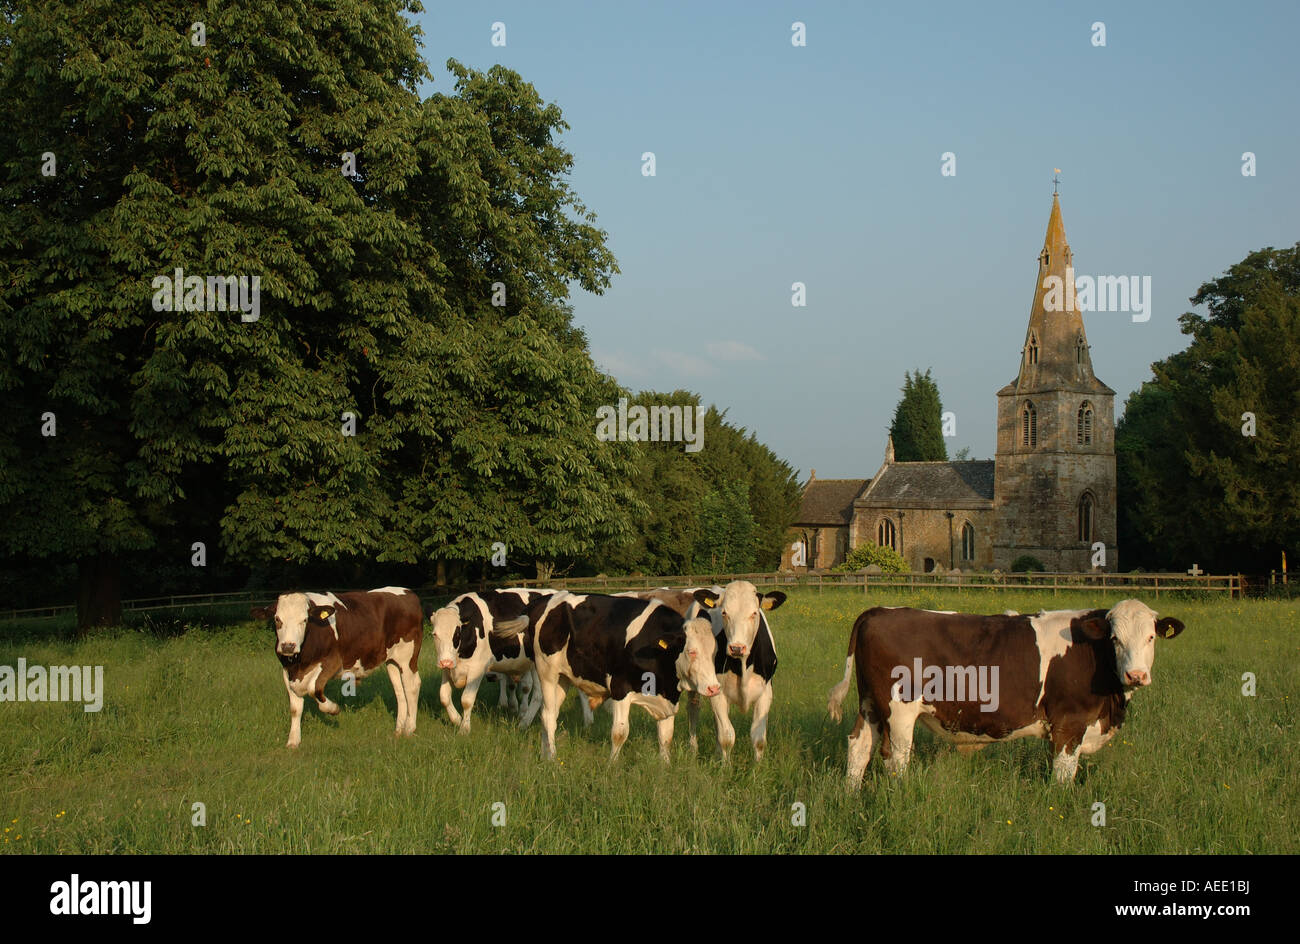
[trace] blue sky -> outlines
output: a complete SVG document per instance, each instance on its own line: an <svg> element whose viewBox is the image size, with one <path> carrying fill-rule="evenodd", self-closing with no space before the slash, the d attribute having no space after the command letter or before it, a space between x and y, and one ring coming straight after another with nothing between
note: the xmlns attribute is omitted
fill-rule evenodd
<svg viewBox="0 0 1300 944"><path fill-rule="evenodd" d="M693 389L757 435L806 477L870 477L877 469L905 370L930 367L958 427L948 451L969 445L974 457L993 457L997 390L1015 377L1051 203L1053 168L1061 168L1061 204L1078 275L1150 275L1153 311L1145 324L1124 313L1085 313L1095 370L1117 392L1116 419L1155 361L1186 346L1176 321L1199 286L1256 249L1300 241L1300 55L1300 4L1102 3L801 3L440 3L417 16L436 89L449 92L448 57L480 69L499 62L521 73L571 124L561 143L576 157L570 184L606 232L622 272L602 297L575 290L575 321L587 332L596 362L633 390ZM807 286L807 307L790 306L794 281ZM794 21L806 23L807 46L790 44ZM941 176L941 154L956 154L956 176ZM640 173L645 150L656 153L656 177ZM506 24L506 47L491 45L493 22ZM1256 154L1257 176L1241 175L1245 151ZM1105 23L1106 47L1093 46L1093 22Z"/></svg>

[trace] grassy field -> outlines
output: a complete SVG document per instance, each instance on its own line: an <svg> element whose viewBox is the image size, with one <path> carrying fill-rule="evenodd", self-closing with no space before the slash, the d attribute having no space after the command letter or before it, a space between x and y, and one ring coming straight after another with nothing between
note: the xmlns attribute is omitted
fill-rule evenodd
<svg viewBox="0 0 1300 944"><path fill-rule="evenodd" d="M748 717L737 717L738 747L730 766L719 765L707 709L699 759L690 756L681 711L672 767L660 765L650 716L634 708L632 734L617 763L608 762L609 713L584 731L572 696L562 710L558 764L541 762L537 727L521 733L495 708L495 687L484 684L470 736L456 735L438 706L432 646L424 648L420 726L413 739L394 740L395 703L385 672L372 675L349 700L329 686L344 711L333 719L306 707L301 750L285 750L289 713L269 630L252 622L169 635L130 629L107 631L79 642L35 627L0 626L0 665L104 665L103 711L87 714L78 704L0 703L0 813L3 853L341 853L410 852L1295 853L1300 851L1300 759L1295 722L1300 689L1300 603L1148 599L1158 609L1187 623L1182 637L1158 644L1153 686L1137 694L1119 738L1084 763L1073 786L1053 783L1047 742L1026 740L993 746L966 758L918 727L915 762L905 775L891 778L875 758L859 795L843 790L847 722L834 726L825 712L826 692L841 677L848 630L859 611L878 602L988 612L1112 604L1093 595L945 591L868 597L849 591L800 591L771 617L780 660L767 760L755 766L747 739ZM1256 675L1257 695L1242 696L1244 672ZM207 825L193 826L194 803L204 803ZM1105 826L1092 825L1097 802L1105 804Z"/></svg>

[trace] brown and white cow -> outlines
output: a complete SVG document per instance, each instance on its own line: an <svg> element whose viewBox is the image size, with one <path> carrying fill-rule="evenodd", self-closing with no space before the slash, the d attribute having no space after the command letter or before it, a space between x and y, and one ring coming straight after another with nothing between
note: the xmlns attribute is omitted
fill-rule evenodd
<svg viewBox="0 0 1300 944"><path fill-rule="evenodd" d="M876 606L858 616L850 635L844 679L831 690L827 709L837 722L855 663L859 700L856 724L848 739L847 777L850 788L857 788L877 744L890 772L903 771L910 757L916 721L965 748L1031 735L1052 741L1055 779L1066 783L1074 779L1080 756L1094 753L1112 738L1123 721L1133 690L1151 684L1156 637L1173 638L1185 628L1179 620L1160 615L1138 600L1124 600L1111 609L1046 611L1034 615L976 615Z"/></svg>
<svg viewBox="0 0 1300 944"><path fill-rule="evenodd" d="M657 721L660 758L668 762L677 705L682 690L698 690L711 697L721 690L714 668L714 635L707 619L688 619L658 599L644 600L626 596L576 594L563 591L530 605L530 643L542 693L542 745L545 758L556 758L555 737L559 708L570 687L576 687L595 704L608 699L613 714L611 759L617 756L628 736L630 706L640 704Z"/></svg>
<svg viewBox="0 0 1300 944"><path fill-rule="evenodd" d="M396 735L411 734L415 731L420 684L418 660L423 637L423 617L418 595L404 588L386 587L367 592L333 593L292 592L280 595L272 606L252 609L253 618L273 620L276 636L276 649L290 703L291 725L287 746L294 749L300 745L304 695L312 695L322 713L336 715L340 708L323 693L326 682L345 672L362 679L380 665L385 665L396 697Z"/></svg>
<svg viewBox="0 0 1300 944"><path fill-rule="evenodd" d="M734 745L735 731L729 718L730 705L753 712L750 735L756 760L763 760L766 744L766 729L773 697L772 681L777 667L776 649L766 614L784 603L786 596L781 590L761 594L751 582L740 580L731 582L724 588L695 589L693 596L703 608L702 614L710 619L717 643L715 668L722 687L721 693L709 700L715 718L719 748L725 762ZM698 712L698 693L692 692L688 700L690 742L693 748L697 742Z"/></svg>

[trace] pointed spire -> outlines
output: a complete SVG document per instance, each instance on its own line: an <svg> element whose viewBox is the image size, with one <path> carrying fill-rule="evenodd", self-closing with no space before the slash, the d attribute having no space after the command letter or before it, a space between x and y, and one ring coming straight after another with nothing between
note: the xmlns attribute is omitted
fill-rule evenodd
<svg viewBox="0 0 1300 944"><path fill-rule="evenodd" d="M889 434L887 442L887 446L885 456L885 464L891 464L895 462L895 455L894 444L892 438L892 434Z"/></svg>
<svg viewBox="0 0 1300 944"><path fill-rule="evenodd" d="M1075 276L1072 251L1067 240L1058 193L1054 192L1048 224L1039 260L1038 273L1017 385L1020 391L1070 388L1089 389L1102 386L1093 373L1087 350L1082 313L1075 294Z"/></svg>

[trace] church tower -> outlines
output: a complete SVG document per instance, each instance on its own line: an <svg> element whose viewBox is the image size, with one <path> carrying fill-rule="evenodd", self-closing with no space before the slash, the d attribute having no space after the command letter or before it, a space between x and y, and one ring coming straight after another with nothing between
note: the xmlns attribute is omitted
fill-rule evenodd
<svg viewBox="0 0 1300 944"><path fill-rule="evenodd" d="M998 431L995 464L995 509L994 566L1006 570L1017 557L1027 554L1039 559L1048 571L1077 572L1093 570L1094 544L1105 544L1105 571L1117 570L1116 527L1116 474L1114 444L1114 392L1095 376L1080 310L1074 294L1073 255L1066 239L1058 196L1054 193L1017 379L998 391Z"/></svg>

